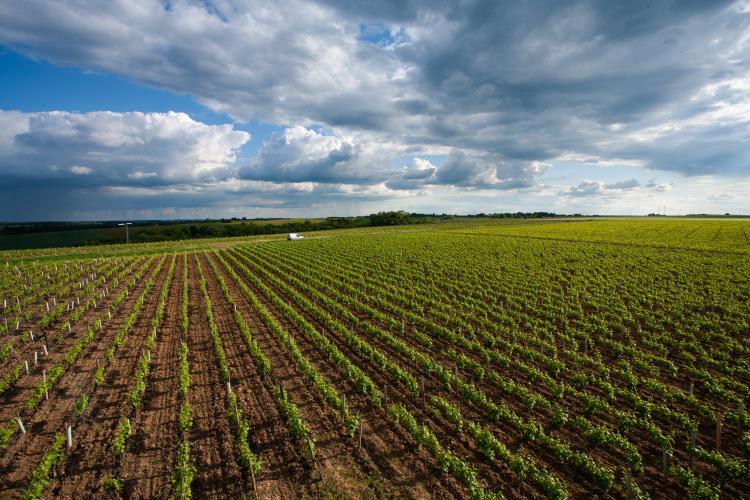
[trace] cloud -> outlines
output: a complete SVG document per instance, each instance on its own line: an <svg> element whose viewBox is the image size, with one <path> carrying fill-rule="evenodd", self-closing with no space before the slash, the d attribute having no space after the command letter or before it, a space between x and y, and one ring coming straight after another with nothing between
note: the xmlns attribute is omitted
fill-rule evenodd
<svg viewBox="0 0 750 500"><path fill-rule="evenodd" d="M422 151L433 149L471 151L476 157L491 156L490 162L549 162L563 155L639 160L652 169L672 170L690 175L747 175L747 144L742 138L747 125L750 88L737 83L750 81L750 10L737 3L670 0L662 2L555 2L542 0L520 3L481 1L468 3L411 1L382 3L291 0L273 7L249 0L231 3L178 0L164 4L156 1L72 2L32 0L11 3L0 12L0 42L28 55L61 64L108 71L145 84L191 95L213 110L224 111L240 121L255 118L282 125L323 125L339 136L360 136L361 142L389 142ZM718 123L707 119L717 107L735 110L735 115ZM674 125L659 141L642 141L651 131ZM481 179L493 175L487 171L472 170Z"/></svg>
<svg viewBox="0 0 750 500"><path fill-rule="evenodd" d="M614 190L618 189L621 190L627 190L636 188L641 185L639 181L635 179L631 179L629 180L616 182L611 184L605 185L605 189Z"/></svg>
<svg viewBox="0 0 750 500"><path fill-rule="evenodd" d="M480 156L472 156L460 151L453 150L446 161L438 170L435 175L434 184L447 185L476 188L509 189L525 188L533 186L537 177L547 172L551 166L547 163L536 161L527 162L523 161L506 161L499 157L490 155Z"/></svg>
<svg viewBox="0 0 750 500"><path fill-rule="evenodd" d="M64 186L165 185L221 179L231 175L238 149L251 138L247 132L233 130L232 125L208 125L194 121L184 113L128 113L96 112L83 114L66 112L23 113L0 110L0 165L4 173L1 183L45 182Z"/></svg>
<svg viewBox="0 0 750 500"><path fill-rule="evenodd" d="M391 0L383 2L289 0L271 5L251 0L206 2L198 0L86 1L29 0L9 3L0 10L0 45L60 66L113 73L133 82L188 95L210 109L226 113L239 123L255 118L284 128L264 141L256 158L242 157L240 150L250 137L230 125L206 125L181 114L0 112L0 160L5 176L0 186L29 186L33 182L59 188L127 188L174 189L207 206L222 199L213 188L242 185L244 194L281 208L303 198L296 187L307 186L318 196L349 197L353 205L379 195L385 203L406 193L491 192L538 188L550 166L564 161L588 163L591 168L637 168L641 186L569 179L549 190L566 193L566 199L634 193L667 193L678 186L672 173L693 179L707 175L743 180L750 176L750 11L746 3L721 1L606 2L533 0L528 2ZM649 186L651 176L668 179ZM83 166L92 172L71 170Z"/></svg>
<svg viewBox="0 0 750 500"><path fill-rule="evenodd" d="M562 195L577 197L581 197L622 194L624 192L636 189L641 186L640 182L634 179L607 184L600 181L595 181L585 180L577 185L568 187L561 192Z"/></svg>
<svg viewBox="0 0 750 500"><path fill-rule="evenodd" d="M353 139L324 134L298 125L273 134L269 139L265 141L257 155L249 165L239 170L240 178L280 182L304 182L373 184L385 181L390 171L389 164L391 155L386 148L375 144L361 143Z"/></svg>
<svg viewBox="0 0 750 500"><path fill-rule="evenodd" d="M85 175L89 174L93 172L93 169L83 166L76 166L78 165L70 167L70 171L74 174L79 175Z"/></svg>
<svg viewBox="0 0 750 500"><path fill-rule="evenodd" d="M386 182L386 186L392 189L399 190L413 190L424 189L429 179L433 179L438 168L426 159L415 157L409 165L404 165L397 174L393 176Z"/></svg>
<svg viewBox="0 0 750 500"><path fill-rule="evenodd" d="M643 186L650 189L656 192L667 192L673 190L674 183L658 183L655 179L651 179Z"/></svg>
<svg viewBox="0 0 750 500"><path fill-rule="evenodd" d="M235 130L231 125L208 125L194 121L184 113L117 113L109 112L81 113L59 112L27 113L0 110L0 198L0 210L6 220L60 218L95 203L99 209L116 204L117 200L109 194L113 188L130 189L150 187L166 192L170 189L214 184L233 175L238 149L250 139L249 133Z"/></svg>

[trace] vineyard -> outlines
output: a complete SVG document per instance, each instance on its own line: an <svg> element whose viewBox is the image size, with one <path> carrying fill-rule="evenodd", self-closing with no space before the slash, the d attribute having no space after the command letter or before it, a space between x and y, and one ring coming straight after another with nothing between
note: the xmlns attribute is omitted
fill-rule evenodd
<svg viewBox="0 0 750 500"><path fill-rule="evenodd" d="M577 222L473 223L394 230L325 232L294 242L269 239L202 241L199 249L185 245L134 246L129 252L81 256L61 249L44 255L4 252L0 267L0 497L254 498L334 497L581 498L746 498L750 496L750 308L750 222L739 220L601 220Z"/></svg>

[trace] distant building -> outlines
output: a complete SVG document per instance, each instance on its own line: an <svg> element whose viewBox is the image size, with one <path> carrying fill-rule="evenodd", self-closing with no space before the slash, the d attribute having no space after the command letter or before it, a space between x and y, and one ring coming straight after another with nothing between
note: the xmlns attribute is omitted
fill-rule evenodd
<svg viewBox="0 0 750 500"><path fill-rule="evenodd" d="M288 233L287 239L289 240L287 241L299 240L303 240L304 238L304 236L297 233Z"/></svg>

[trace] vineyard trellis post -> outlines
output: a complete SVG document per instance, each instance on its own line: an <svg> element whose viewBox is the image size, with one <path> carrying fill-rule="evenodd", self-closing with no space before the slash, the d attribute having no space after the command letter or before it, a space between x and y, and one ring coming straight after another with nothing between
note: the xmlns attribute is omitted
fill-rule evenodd
<svg viewBox="0 0 750 500"><path fill-rule="evenodd" d="M362 449L362 429L363 421L361 416L359 419L359 449Z"/></svg>

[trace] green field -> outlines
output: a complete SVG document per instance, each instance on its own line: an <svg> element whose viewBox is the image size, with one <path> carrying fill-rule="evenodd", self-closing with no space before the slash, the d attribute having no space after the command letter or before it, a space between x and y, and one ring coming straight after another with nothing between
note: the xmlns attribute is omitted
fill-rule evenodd
<svg viewBox="0 0 750 500"><path fill-rule="evenodd" d="M199 237L216 236L235 229L239 231L242 227L253 228L257 231L280 232L271 228L288 225L309 225L313 226L323 223L325 219L254 219L250 221L237 220L201 222L197 221L181 223L135 225L129 228L130 241L136 243L182 240ZM125 242L125 230L121 227L103 227L99 228L76 229L28 233L20 234L0 234L0 250L7 250L83 246L117 244Z"/></svg>
<svg viewBox="0 0 750 500"><path fill-rule="evenodd" d="M303 241L283 242L283 235L52 250L7 251L0 256L0 299L9 300L0 329L0 465L11 480L0 486L0 497L36 490L62 496L82 489L105 496L105 479L121 481L124 496L153 493L231 496L261 491L269 495L322 497L571 498L748 498L750 487L750 221L737 219L598 219L490 220L478 218L421 225L310 232ZM44 332L51 352L28 376L23 368ZM80 444L67 451L57 437L73 418ZM65 474L45 479L32 471L48 462L64 468ZM33 437L20 439L16 416L35 429ZM85 397L87 407L75 418L73 403Z"/></svg>

